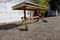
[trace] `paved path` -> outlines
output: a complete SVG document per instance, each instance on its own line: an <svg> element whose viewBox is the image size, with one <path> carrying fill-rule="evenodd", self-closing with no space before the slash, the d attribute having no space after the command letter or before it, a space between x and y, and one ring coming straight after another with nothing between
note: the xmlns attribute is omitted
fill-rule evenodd
<svg viewBox="0 0 60 40"><path fill-rule="evenodd" d="M39 22L31 24L28 24L29 31L22 31L19 29L24 28L25 28L24 24L23 26L16 27L9 29L1 29L0 32L0 40L60 40L60 16L56 16L58 17L54 17L44 18L49 22L45 23L40 20ZM9 26L8 25L8 27L9 27Z"/></svg>

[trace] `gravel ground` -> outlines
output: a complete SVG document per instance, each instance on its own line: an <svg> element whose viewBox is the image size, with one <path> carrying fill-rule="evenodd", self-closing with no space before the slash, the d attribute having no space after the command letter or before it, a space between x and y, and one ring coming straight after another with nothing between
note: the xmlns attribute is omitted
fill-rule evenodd
<svg viewBox="0 0 60 40"><path fill-rule="evenodd" d="M60 16L57 16L57 17L48 17L48 18L45 18L49 22L45 23L40 20L39 22L36 23L33 23L33 24L28 24L27 26L28 26L29 29L28 31L25 31L25 30L21 31L20 29L22 29L25 28L24 24L23 26L16 27L13 25L14 27L11 27L11 25L10 25L6 27L6 25L3 26L0 26L0 40L60 40ZM9 27L7 28L7 27ZM1 27L2 27L2 28ZM4 27L4 28L3 27ZM11 27L11 28L10 27Z"/></svg>

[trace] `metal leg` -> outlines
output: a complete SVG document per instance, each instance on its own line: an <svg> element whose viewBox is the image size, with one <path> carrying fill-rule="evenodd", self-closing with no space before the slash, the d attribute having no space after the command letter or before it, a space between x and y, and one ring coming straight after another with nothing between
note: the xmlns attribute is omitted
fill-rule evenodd
<svg viewBox="0 0 60 40"><path fill-rule="evenodd" d="M26 20L27 20L26 15L26 11L24 6L24 17L26 29L28 31L27 23Z"/></svg>

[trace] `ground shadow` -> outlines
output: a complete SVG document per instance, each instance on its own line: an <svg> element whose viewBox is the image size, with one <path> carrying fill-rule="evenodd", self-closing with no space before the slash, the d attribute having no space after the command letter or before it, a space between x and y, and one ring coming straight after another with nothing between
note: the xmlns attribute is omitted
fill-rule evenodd
<svg viewBox="0 0 60 40"><path fill-rule="evenodd" d="M12 29L16 27L22 26L22 24L10 23L8 24L4 24L0 25L0 30L5 30ZM19 28L20 31L28 31L28 27L24 28L26 29ZM44 20L42 20L46 22L48 21ZM36 22L32 22L34 23L38 22L37 20ZM31 23L26 23L29 24L33 24ZM24 23L23 25L25 25Z"/></svg>
<svg viewBox="0 0 60 40"><path fill-rule="evenodd" d="M18 28L18 30L23 31L28 31L28 27L26 23L25 26L24 24L25 28Z"/></svg>
<svg viewBox="0 0 60 40"><path fill-rule="evenodd" d="M24 28L26 29L20 28L17 30L24 31L28 31L28 29Z"/></svg>
<svg viewBox="0 0 60 40"><path fill-rule="evenodd" d="M2 25L4 24L0 25L0 30L6 30L14 28L19 26L21 25L17 24L9 23L11 24L6 24Z"/></svg>
<svg viewBox="0 0 60 40"><path fill-rule="evenodd" d="M10 23L8 24L4 24L0 25L0 30L7 30L12 29L23 25L19 24ZM26 29L20 28L17 30L24 31L28 31L28 27L24 28ZM26 24L26 26L27 26L27 25Z"/></svg>

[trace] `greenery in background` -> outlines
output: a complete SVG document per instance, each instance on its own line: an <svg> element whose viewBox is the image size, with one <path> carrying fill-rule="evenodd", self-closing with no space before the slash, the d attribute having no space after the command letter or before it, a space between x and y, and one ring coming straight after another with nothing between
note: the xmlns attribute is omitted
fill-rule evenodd
<svg viewBox="0 0 60 40"><path fill-rule="evenodd" d="M34 3L39 4L40 3L39 0L33 0Z"/></svg>
<svg viewBox="0 0 60 40"><path fill-rule="evenodd" d="M33 0L34 3L45 6L48 6L48 0Z"/></svg>
<svg viewBox="0 0 60 40"><path fill-rule="evenodd" d="M60 9L58 11L60 16Z"/></svg>
<svg viewBox="0 0 60 40"><path fill-rule="evenodd" d="M48 0L33 0L34 3L41 5L48 7ZM41 10L41 13L45 14L43 13L47 12L45 10Z"/></svg>
<svg viewBox="0 0 60 40"><path fill-rule="evenodd" d="M47 6L48 8L49 1L52 1L50 0L33 0L33 2L40 5ZM57 10L58 10L60 16L60 4L56 5L58 4L54 4L57 6ZM59 1L55 0L52 0L56 2L54 3L56 3L60 2L60 0ZM47 11L41 10L42 13L45 13ZM54 5L53 2L52 4Z"/></svg>

